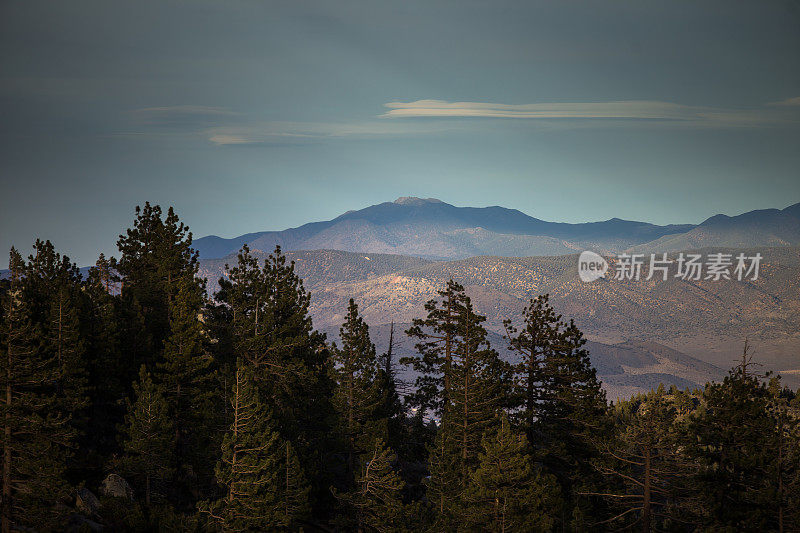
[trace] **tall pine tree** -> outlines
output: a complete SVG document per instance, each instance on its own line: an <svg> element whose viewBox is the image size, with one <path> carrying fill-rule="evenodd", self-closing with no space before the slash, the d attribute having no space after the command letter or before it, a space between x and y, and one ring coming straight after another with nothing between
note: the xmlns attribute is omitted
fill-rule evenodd
<svg viewBox="0 0 800 533"><path fill-rule="evenodd" d="M57 523L59 512L56 503L68 493L64 475L71 448L76 436L57 394L58 379L61 375L59 361L53 352L41 349L42 332L31 320L33 291L27 290L25 277L26 267L20 254L12 248L10 255L10 279L2 296L2 324L0 328L0 345L3 353L0 359L0 386L4 392L4 399L0 406L0 417L3 427L0 445L3 457L2 470L2 504L0 508L0 520L3 533L26 527L51 528Z"/></svg>
<svg viewBox="0 0 800 533"><path fill-rule="evenodd" d="M212 446L217 420L220 411L216 403L221 396L216 389L217 383L213 368L214 364L212 357L205 348L206 336L201 318L204 301L204 292L192 277L186 275L177 281L175 297L169 302L170 320L170 336L166 339L163 357L157 367L157 378L163 388L175 429L175 451L177 479L190 484L188 489L199 484L198 476L208 480L213 474L206 466L213 463Z"/></svg>
<svg viewBox="0 0 800 533"><path fill-rule="evenodd" d="M142 365L138 382L134 386L135 401L128 403L128 410L123 431L123 449L125 453L123 460L123 469L134 479L144 495L145 503L149 506L154 500L163 500L168 494L168 484L173 475L175 462L175 437L173 420L164 393L163 387L154 382L150 375Z"/></svg>
<svg viewBox="0 0 800 533"><path fill-rule="evenodd" d="M239 255L237 265L226 269L226 277L220 280L221 289L216 296L218 303L229 307L231 322L229 327L232 353L225 358L239 357L251 367L261 401L271 406L280 436L293 444L308 479L312 480L313 498L322 514L330 499L329 483L322 465L332 446L333 410L330 401L333 387L328 374L330 355L323 335L314 331L309 311L310 297L295 271L293 262L288 262L278 246L259 267L257 259L245 245Z"/></svg>
<svg viewBox="0 0 800 533"><path fill-rule="evenodd" d="M222 443L222 457L216 468L218 482L225 488L224 496L215 502L202 504L199 509L213 518L224 531L267 530L295 526L308 512L308 487L290 443L282 440L276 429L270 413L261 402L254 382L253 367L243 362L237 366L230 398L232 418L230 428Z"/></svg>
<svg viewBox="0 0 800 533"><path fill-rule="evenodd" d="M547 531L552 529L555 523L555 514L559 507L559 492L555 479L534 466L528 453L529 449L524 434L515 432L504 414L500 425L489 429L483 437L478 466L471 475L463 516L463 528L473 531L509 532L514 531Z"/></svg>

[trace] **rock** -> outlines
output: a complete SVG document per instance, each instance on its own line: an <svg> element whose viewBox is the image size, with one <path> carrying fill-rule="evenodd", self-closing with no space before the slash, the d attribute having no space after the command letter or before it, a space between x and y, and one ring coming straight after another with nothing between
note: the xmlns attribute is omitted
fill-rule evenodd
<svg viewBox="0 0 800 533"><path fill-rule="evenodd" d="M120 476L112 473L107 476L103 481L100 488L101 495L119 498L124 498L133 501L134 497L133 491L129 484Z"/></svg>
<svg viewBox="0 0 800 533"><path fill-rule="evenodd" d="M75 514L71 515L67 524L64 530L67 533L85 533L86 531L99 532L105 530L104 526L81 515Z"/></svg>
<svg viewBox="0 0 800 533"><path fill-rule="evenodd" d="M100 503L97 497L88 489L84 487L77 490L76 499L76 508L88 516L95 516L100 506Z"/></svg>

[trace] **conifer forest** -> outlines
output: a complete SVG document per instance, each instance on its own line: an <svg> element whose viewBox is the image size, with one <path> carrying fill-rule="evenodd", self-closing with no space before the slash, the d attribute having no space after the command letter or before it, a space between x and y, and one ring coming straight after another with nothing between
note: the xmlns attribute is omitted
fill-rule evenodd
<svg viewBox="0 0 800 533"><path fill-rule="evenodd" d="M350 299L336 343L315 329L308 311L310 295L279 247L261 262L244 246L210 295L198 273L198 257L188 228L173 210L146 203L117 241L118 256L99 257L86 276L48 241L10 250L8 273L1 282L0 346L2 489L2 531L338 531L375 532L450 531L797 531L800 527L800 398L775 375L760 372L745 347L742 361L722 380L692 391L663 387L620 401L609 402L591 365L582 331L559 314L545 294L531 300L522 315L506 322L505 344L519 357L514 365L500 357L465 289L451 279L405 332L415 342L416 354L403 357L377 351L356 301ZM414 382L400 388L396 369L413 369Z"/></svg>

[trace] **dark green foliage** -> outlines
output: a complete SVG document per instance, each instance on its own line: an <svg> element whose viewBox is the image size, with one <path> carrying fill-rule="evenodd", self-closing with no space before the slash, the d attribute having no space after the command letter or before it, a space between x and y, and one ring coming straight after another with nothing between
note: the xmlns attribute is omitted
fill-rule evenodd
<svg viewBox="0 0 800 533"><path fill-rule="evenodd" d="M401 359L401 363L410 365L419 375L416 379L414 394L408 399L409 404L420 409L427 410L441 416L445 409L452 384L451 371L458 317L462 314L465 299L464 288L451 279L444 290L439 291L440 300L432 299L426 303L427 318L423 319L414 319L413 326L405 333L410 337L418 339L416 346L419 356Z"/></svg>
<svg viewBox="0 0 800 533"><path fill-rule="evenodd" d="M177 292L170 304L170 336L166 339L163 357L157 367L157 378L163 388L175 429L176 478L189 486L198 486L197 476L205 480L206 486L213 474L208 466L214 462L214 455L209 453L215 448L216 424L220 411L215 401L220 398L213 369L213 359L204 347L206 336L201 318L204 299L202 289L193 279L186 276L177 282Z"/></svg>
<svg viewBox="0 0 800 533"><path fill-rule="evenodd" d="M602 522L609 527L636 527L644 531L669 529L681 523L684 517L675 501L689 490L687 479L693 470L681 454L680 426L682 422L679 407L689 396L675 389L666 392L662 386L656 390L617 405L615 411L616 426L614 438L609 438L596 442L602 453L596 464L599 471L610 480L603 497L608 499L613 515Z"/></svg>
<svg viewBox="0 0 800 533"><path fill-rule="evenodd" d="M276 430L270 413L260 401L253 377L254 371L250 365L240 364L236 370L230 398L232 418L230 428L223 439L221 460L217 463L216 474L218 481L225 489L223 497L214 502L201 504L201 511L207 514L225 531L264 530L291 526L308 513L308 486L302 474L299 464L290 444L282 440Z"/></svg>
<svg viewBox="0 0 800 533"><path fill-rule="evenodd" d="M410 361L415 369L423 373L417 380L418 387L414 405L441 413L441 420L429 457L430 478L426 482L428 499L438 513L437 526L447 528L458 522L471 474L477 463L481 440L485 430L499 423L499 414L506 401L508 379L510 370L486 341L486 331L481 324L485 318L474 313L470 300L464 293L462 287L451 281L445 291L440 292L442 302L433 300L426 305L428 316L426 320L418 320L408 334L422 340L416 345L420 355Z"/></svg>
<svg viewBox="0 0 800 533"><path fill-rule="evenodd" d="M363 463L359 467L355 490L335 496L352 511L350 526L358 531L397 532L406 530L403 526L405 515L401 496L404 484L400 477L393 468L396 458L382 440L376 438L361 457Z"/></svg>
<svg viewBox="0 0 800 533"><path fill-rule="evenodd" d="M141 367L139 380L134 386L135 401L128 403L128 410L123 431L123 470L135 480L147 505L156 500L163 500L167 495L167 485L173 474L175 462L175 427L164 392L164 388L154 382L144 366Z"/></svg>
<svg viewBox="0 0 800 533"><path fill-rule="evenodd" d="M4 530L26 526L53 527L61 514L55 504L69 493L64 477L71 447L77 435L65 410L63 394L59 393L59 377L63 376L56 353L43 349L43 329L32 321L34 293L25 277L26 266L18 253L12 248L9 265L11 276L2 295L2 323L0 327L0 386L4 398L0 405L2 464L2 506L0 516Z"/></svg>
<svg viewBox="0 0 800 533"><path fill-rule="evenodd" d="M788 531L800 529L800 396L786 387L782 389L779 378L772 378L769 384L771 399L768 407L774 423L774 447L771 451L770 466L768 476L775 490L775 504L777 508L777 526L779 531Z"/></svg>
<svg viewBox="0 0 800 533"><path fill-rule="evenodd" d="M776 430L776 421L770 412L771 394L765 383L746 371L746 367L739 367L730 373L722 383L710 383L703 392L701 405L688 426L687 453L697 462L698 470L694 483L696 488L694 510L700 524L704 527L717 530L766 530L777 527L781 500L786 500L778 496L780 479L775 468L775 461L781 458L780 451L782 447L781 436Z"/></svg>
<svg viewBox="0 0 800 533"><path fill-rule="evenodd" d="M598 455L596 443L602 440L610 429L605 394L590 362L583 335L573 322L566 323L554 312L546 295L533 300L525 311L523 329L519 331L506 322L510 346L524 356L515 370L516 395L512 396L516 404L512 408L527 434L535 455L543 464L547 471L555 475L561 485L565 500L573 510L571 518L564 515L563 519L578 528L587 527L589 515L603 511L597 507L601 503L595 498L579 498L579 494L599 493L596 473L590 466L590 461Z"/></svg>
<svg viewBox="0 0 800 533"><path fill-rule="evenodd" d="M137 206L135 223L124 235L120 235L117 245L121 254L119 261L112 265L123 279L122 293L138 307L146 318L145 325L147 337L157 354L169 334L169 303L177 292L177 286L185 276L194 277L198 267L198 253L191 248L192 236L187 226L180 222L173 209L169 208L166 217L162 217L162 209L158 206L151 206L148 201L143 208ZM146 364L152 362L151 358L139 362Z"/></svg>
<svg viewBox="0 0 800 533"><path fill-rule="evenodd" d="M501 424L487 431L482 440L478 466L471 475L466 498L465 510L462 516L463 524L469 531L548 531L554 527L556 511L560 508L558 487L554 478L535 467L528 453L529 449L524 434L515 432L504 415Z"/></svg>
<svg viewBox="0 0 800 533"><path fill-rule="evenodd" d="M380 418L384 392L380 388L381 384L378 379L380 372L374 344L370 340L368 327L359 315L357 306L351 298L345 320L340 330L341 347L335 347L332 351L332 374L336 384L333 395L333 403L339 418L339 431L346 443L347 469L349 477L356 475L356 465L363 462L362 455L371 451L371 447L376 438L386 439L386 418Z"/></svg>
<svg viewBox="0 0 800 533"><path fill-rule="evenodd" d="M246 364L251 366L261 401L271 406L280 437L292 443L307 477L312 483L313 499L319 504L326 499L330 500L329 480L325 478L322 466L332 448L333 410L331 405L332 387L328 374L330 354L323 335L313 330L308 310L310 299L294 269L294 263L288 263L278 247L265 261L262 268L245 246L238 257L237 265L227 270L227 279L220 280L221 291L216 295L217 302L229 307L231 349Z"/></svg>
<svg viewBox="0 0 800 533"><path fill-rule="evenodd" d="M102 476L102 467L112 455L119 451L119 442L116 436L116 429L124 420L126 395L131 386L129 362L123 357L123 339L129 340L122 335L123 327L121 322L120 299L115 295L114 278L109 263L102 254L90 272L84 286L85 303L82 318L85 335L89 404L88 417L91 422L87 426L81 447L84 453L87 478L98 483Z"/></svg>

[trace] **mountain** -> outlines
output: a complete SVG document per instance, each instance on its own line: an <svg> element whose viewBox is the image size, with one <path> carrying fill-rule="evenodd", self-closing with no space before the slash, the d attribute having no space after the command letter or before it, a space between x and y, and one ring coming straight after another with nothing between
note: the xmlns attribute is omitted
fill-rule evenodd
<svg viewBox="0 0 800 533"><path fill-rule="evenodd" d="M610 397L625 396L659 382L691 387L720 377L734 362L746 336L758 348L757 355L765 370L777 370L794 386L800 385L800 366L796 355L800 338L800 255L800 247L758 248L763 257L758 280L690 281L676 278L634 281L603 278L591 283L580 282L577 273L577 256L511 258L486 256L450 261L433 261L414 257L324 250L287 252L311 293L311 312L315 327L334 337L343 320L349 298L355 298L379 345L388 337L389 322L397 323L400 334L414 318L424 316L424 306L451 277L465 286L478 312L487 316L486 327L492 333L494 346L502 346L503 319L519 320L528 301L539 294L549 293L554 307L567 318L572 318L593 343L589 347L595 364L607 385ZM211 289L222 274L224 263L235 263L235 255L225 259L201 260L201 274L209 279ZM395 339L413 350L413 344L401 334ZM717 249L705 249L698 252L708 255ZM756 250L744 250L751 256Z"/></svg>
<svg viewBox="0 0 800 533"><path fill-rule="evenodd" d="M230 239L211 236L198 239L193 243L203 259L219 258L238 251L245 242L252 248L269 251L279 244L286 250L305 250L334 249L356 252L398 254L437 259L456 259L479 255L493 255L514 257L571 254L587 248L605 252L615 252L669 235L689 231L693 225L677 225L659 226L647 223L614 219L602 222L574 224L548 222L531 217L517 210L497 206L481 208L457 207L435 199L403 197L396 200L345 213L330 221L316 222L285 230L253 233Z"/></svg>
<svg viewBox="0 0 800 533"><path fill-rule="evenodd" d="M782 210L774 209L756 210L736 216L715 215L687 232L674 235L665 235L653 241L632 248L632 251L645 253L679 251L693 248L714 247L739 248L753 247L792 246L800 245L800 202Z"/></svg>

